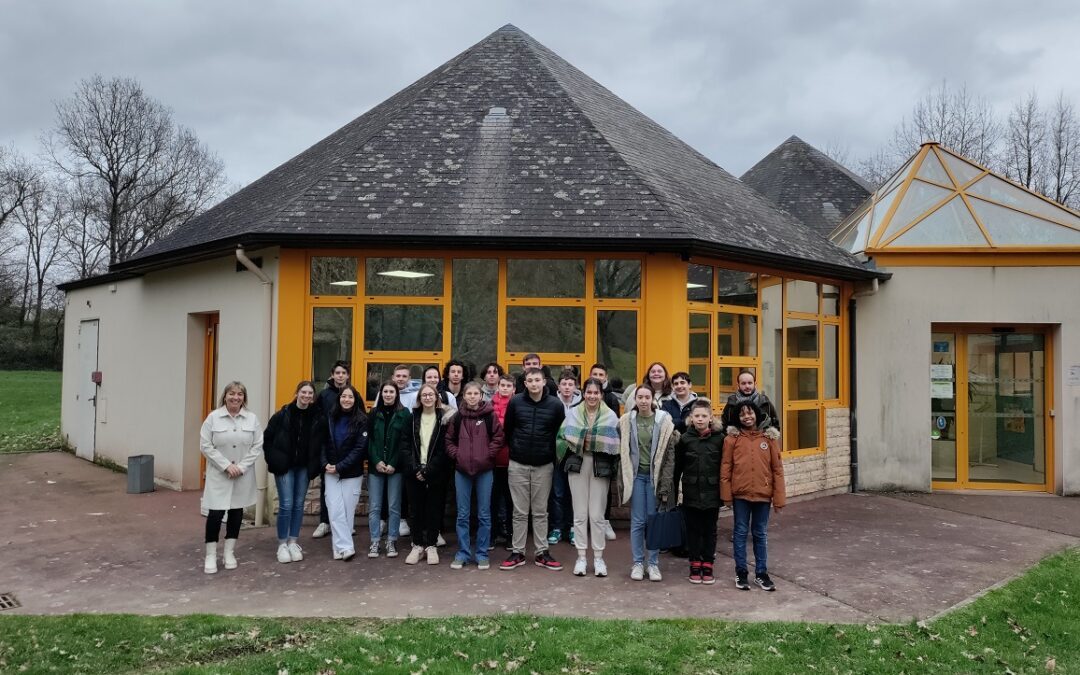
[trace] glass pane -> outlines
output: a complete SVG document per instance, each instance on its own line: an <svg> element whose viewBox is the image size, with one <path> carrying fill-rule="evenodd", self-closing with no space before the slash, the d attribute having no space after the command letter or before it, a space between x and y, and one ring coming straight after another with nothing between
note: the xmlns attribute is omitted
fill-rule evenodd
<svg viewBox="0 0 1080 675"><path fill-rule="evenodd" d="M689 326L691 330L698 329L703 329L708 330L710 327L710 314L702 313L690 313Z"/></svg>
<svg viewBox="0 0 1080 675"><path fill-rule="evenodd" d="M987 175L965 190L971 194L1011 206L1054 220L1076 227L1080 227L1080 218L1013 185L993 175Z"/></svg>
<svg viewBox="0 0 1080 675"><path fill-rule="evenodd" d="M584 260L544 259L509 259L507 263L507 274L508 296L513 297L583 298L585 294Z"/></svg>
<svg viewBox="0 0 1080 675"><path fill-rule="evenodd" d="M996 482L1026 484L1045 484L1045 432L1044 427L1045 365L1044 336L1037 334L1014 333L1010 334L973 334L968 336L967 343L969 379L968 396L969 481L978 482Z"/></svg>
<svg viewBox="0 0 1080 675"><path fill-rule="evenodd" d="M829 235L829 239L838 245L846 249L845 241L854 236L854 232L857 227L858 220L867 212L863 209L868 208L865 201L858 209L847 216Z"/></svg>
<svg viewBox="0 0 1080 675"><path fill-rule="evenodd" d="M931 390L931 412L930 429L932 464L932 481L957 481L957 451L956 442L957 436L955 386L955 367L956 341L954 333L932 333L931 340L930 366Z"/></svg>
<svg viewBox="0 0 1080 675"><path fill-rule="evenodd" d="M753 315L747 315L724 313L717 313L717 356L738 356L757 357L757 317Z"/></svg>
<svg viewBox="0 0 1080 675"><path fill-rule="evenodd" d="M828 316L839 316L840 310L841 289L837 286L826 284L822 288L822 313Z"/></svg>
<svg viewBox="0 0 1080 675"><path fill-rule="evenodd" d="M854 230L848 235L843 238L840 243L843 248L852 252L856 252L863 251L866 246L870 219L872 214L869 210L860 220Z"/></svg>
<svg viewBox="0 0 1080 675"><path fill-rule="evenodd" d="M898 189L894 189L893 191L884 197L878 202L874 206L871 225L870 225L865 246L869 246L869 242L872 241L875 235L884 221L899 191Z"/></svg>
<svg viewBox="0 0 1080 675"><path fill-rule="evenodd" d="M818 358L818 329L819 325L817 321L800 319L787 319L787 358Z"/></svg>
<svg viewBox="0 0 1080 675"><path fill-rule="evenodd" d="M967 162L954 157L947 152L940 153L944 159L947 166L957 180L962 184L966 183L984 172L983 170Z"/></svg>
<svg viewBox="0 0 1080 675"><path fill-rule="evenodd" d="M796 450L822 447L820 440L820 412L817 408L809 410L796 410L788 411L786 417L786 425L784 429L788 450Z"/></svg>
<svg viewBox="0 0 1080 675"><path fill-rule="evenodd" d="M357 294L357 259L349 257L313 257L311 261L310 280L310 295L344 295L353 296Z"/></svg>
<svg viewBox="0 0 1080 675"><path fill-rule="evenodd" d="M584 332L585 310L581 307L533 307L511 306L506 308L506 350L512 352L535 352L580 353L584 351Z"/></svg>
<svg viewBox="0 0 1080 675"><path fill-rule="evenodd" d="M330 372L334 362L340 360L352 362L352 340L353 312L352 308L332 307L315 307L313 311L312 354L312 378L316 383L325 380Z"/></svg>
<svg viewBox="0 0 1080 675"><path fill-rule="evenodd" d="M934 152L931 149L925 157L921 166L917 174L918 177L936 182L948 187L953 187L952 183Z"/></svg>
<svg viewBox="0 0 1080 675"><path fill-rule="evenodd" d="M883 187L876 191L875 195L883 195L898 185L906 176L914 157L912 157L905 163L903 167L896 172L892 176Z"/></svg>
<svg viewBox="0 0 1080 675"><path fill-rule="evenodd" d="M739 372L745 369L744 367L736 367L722 366L718 368L718 391L720 398L720 403L724 402L729 394L735 392L737 388L737 380ZM747 368L750 370L756 372L755 368Z"/></svg>
<svg viewBox="0 0 1080 675"><path fill-rule="evenodd" d="M497 359L498 309L498 259L454 259L452 266L451 355L473 366L475 372L486 363Z"/></svg>
<svg viewBox="0 0 1080 675"><path fill-rule="evenodd" d="M596 314L597 328L597 339L596 352L598 359L608 367L609 378L618 378L625 382L637 382L637 347L638 313L632 310L598 310Z"/></svg>
<svg viewBox="0 0 1080 675"><path fill-rule="evenodd" d="M975 198L971 200L973 209L997 245L1080 245L1080 231L1068 228Z"/></svg>
<svg viewBox="0 0 1080 675"><path fill-rule="evenodd" d="M839 343L839 326L826 324L823 328L824 354L824 392L823 399L828 400L834 400L839 398L839 364L840 360Z"/></svg>
<svg viewBox="0 0 1080 675"><path fill-rule="evenodd" d="M369 351L441 351L443 347L443 307L439 305L367 305L365 309L364 348Z"/></svg>
<svg viewBox="0 0 1080 675"><path fill-rule="evenodd" d="M783 318L781 298L781 285L777 277L767 277L763 275L761 281L762 310L761 315L761 335L762 343L760 348L761 370L758 380L758 388L775 402L782 401L782 378Z"/></svg>
<svg viewBox="0 0 1080 675"><path fill-rule="evenodd" d="M689 359L708 359L710 356L709 344L710 340L710 331L709 333L711 314L695 313L691 313L689 322L690 326L689 337Z"/></svg>
<svg viewBox="0 0 1080 675"><path fill-rule="evenodd" d="M366 258L366 272L365 295L376 296L412 296L435 297L442 296L444 290L443 259L393 258Z"/></svg>
<svg viewBox="0 0 1080 675"><path fill-rule="evenodd" d="M708 368L707 364L700 364L690 363L688 373L691 377L692 381L692 390L700 395L709 395Z"/></svg>
<svg viewBox="0 0 1080 675"><path fill-rule="evenodd" d="M960 197L956 196L917 225L893 241L889 246L988 246L986 240Z"/></svg>
<svg viewBox="0 0 1080 675"><path fill-rule="evenodd" d="M713 276L713 268L710 266L695 264L688 265L687 284L687 300L692 301L712 302Z"/></svg>
<svg viewBox="0 0 1080 675"><path fill-rule="evenodd" d="M641 262L637 260L596 260L594 267L594 298L640 298L641 284Z"/></svg>
<svg viewBox="0 0 1080 675"><path fill-rule="evenodd" d="M800 280L788 280L786 284L787 290L787 306L785 311L818 314L818 283Z"/></svg>
<svg viewBox="0 0 1080 675"><path fill-rule="evenodd" d="M920 217L933 207L941 203L956 192L918 181L912 181L905 196L879 240L879 245L883 244L890 237Z"/></svg>
<svg viewBox="0 0 1080 675"><path fill-rule="evenodd" d="M795 368L787 367L788 400L797 401L818 400L818 368Z"/></svg>
<svg viewBox="0 0 1080 675"><path fill-rule="evenodd" d="M717 268L718 302L722 304L749 307L757 307L758 302L757 293L757 277L756 273Z"/></svg>
<svg viewBox="0 0 1080 675"><path fill-rule="evenodd" d="M382 382L391 379L395 368L401 362L367 362L366 367L366 380L362 383L354 383L357 388L364 392L365 399L369 402L375 402L379 392L379 388ZM428 362L419 364L407 362L403 365L409 366L410 376L410 388L417 388L422 382L423 371L427 366L439 364Z"/></svg>

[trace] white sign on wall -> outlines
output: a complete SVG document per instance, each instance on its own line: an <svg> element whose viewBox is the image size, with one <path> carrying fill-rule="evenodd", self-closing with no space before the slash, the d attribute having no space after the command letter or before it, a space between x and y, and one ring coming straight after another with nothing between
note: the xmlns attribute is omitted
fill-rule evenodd
<svg viewBox="0 0 1080 675"><path fill-rule="evenodd" d="M1080 365L1073 365L1068 368L1067 381L1068 386L1075 387L1080 387Z"/></svg>

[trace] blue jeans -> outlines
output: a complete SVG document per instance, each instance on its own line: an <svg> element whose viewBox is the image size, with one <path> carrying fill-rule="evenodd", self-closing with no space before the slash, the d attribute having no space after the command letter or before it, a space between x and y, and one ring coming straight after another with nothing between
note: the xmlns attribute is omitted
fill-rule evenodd
<svg viewBox="0 0 1080 675"><path fill-rule="evenodd" d="M275 475L275 481L278 494L279 504L276 526L278 541L284 541L290 538L295 539L299 536L303 517L303 509L309 481L306 467L295 467L280 475Z"/></svg>
<svg viewBox="0 0 1080 675"><path fill-rule="evenodd" d="M493 483L493 471L489 470L474 476L469 476L459 471L455 471L455 487L457 503L456 531L458 542L458 551L455 558L464 562L487 560L491 529L491 495ZM471 547L470 530L471 500L474 487L476 492L478 528L476 542L476 550L474 555Z"/></svg>
<svg viewBox="0 0 1080 675"><path fill-rule="evenodd" d="M387 537L389 541L396 542L400 525L401 511L402 475L398 473L389 475L376 472L369 473L368 490L369 530L371 542L376 543L381 539L382 533L381 528L383 496L386 492L389 513L387 519Z"/></svg>
<svg viewBox="0 0 1080 675"><path fill-rule="evenodd" d="M752 535L755 560L755 574L767 573L767 529L771 505L771 502L753 502L741 499L734 499L732 506L734 519L734 530L733 553L737 575L740 571L745 573L747 569L746 544L748 529Z"/></svg>
<svg viewBox="0 0 1080 675"><path fill-rule="evenodd" d="M631 498L631 544L633 563L646 564L645 534L647 518L657 512L657 501L650 474L637 474L634 481ZM659 550L647 550L648 558L647 565L658 565Z"/></svg>
<svg viewBox="0 0 1080 675"><path fill-rule="evenodd" d="M568 537L572 530L573 516L572 499L569 487L568 474L556 463L553 475L551 492L549 498L549 532L556 529L560 530L563 537Z"/></svg>

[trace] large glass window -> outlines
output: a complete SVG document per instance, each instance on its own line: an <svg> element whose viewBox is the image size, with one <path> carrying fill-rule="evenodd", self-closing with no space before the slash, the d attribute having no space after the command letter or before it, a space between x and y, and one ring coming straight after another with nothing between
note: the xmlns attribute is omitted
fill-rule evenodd
<svg viewBox="0 0 1080 675"><path fill-rule="evenodd" d="M826 323L823 327L824 333L824 356L823 360L824 376L824 387L823 398L827 400L834 400L840 398L839 366L840 362L840 346L839 325Z"/></svg>
<svg viewBox="0 0 1080 675"><path fill-rule="evenodd" d="M594 297L609 299L640 299L642 278L641 269L641 261L637 260L613 259L597 259L594 264Z"/></svg>
<svg viewBox="0 0 1080 675"><path fill-rule="evenodd" d="M813 282L801 280L787 280L787 304L786 311L815 314L819 311L818 299L819 285Z"/></svg>
<svg viewBox="0 0 1080 675"><path fill-rule="evenodd" d="M452 291L451 350L452 356L479 367L498 358L498 320L499 304L498 299L499 263L497 259L454 259L453 264Z"/></svg>
<svg viewBox="0 0 1080 675"><path fill-rule="evenodd" d="M687 285L687 300L692 301L711 302L713 295L713 280L714 268L710 266L697 264L688 264Z"/></svg>
<svg viewBox="0 0 1080 675"><path fill-rule="evenodd" d="M443 259L423 258L367 258L365 264L365 296L412 296L435 297L443 295L444 285Z"/></svg>
<svg viewBox="0 0 1080 675"><path fill-rule="evenodd" d="M311 257L309 291L311 295L334 295L353 296L357 294L357 259L350 257Z"/></svg>
<svg viewBox="0 0 1080 675"><path fill-rule="evenodd" d="M787 450L805 450L820 447L823 442L821 438L821 410L817 408L809 409L789 410L786 416L785 435L788 439Z"/></svg>
<svg viewBox="0 0 1080 675"><path fill-rule="evenodd" d="M443 347L443 307L439 305L380 305L365 306L364 347L366 351L441 351Z"/></svg>
<svg viewBox="0 0 1080 675"><path fill-rule="evenodd" d="M551 298L584 298L585 292L584 260L570 259L516 259L512 258L507 261L507 292L509 297L530 298L536 297Z"/></svg>
<svg viewBox="0 0 1080 675"><path fill-rule="evenodd" d="M375 402L378 395L381 383L391 379L397 365L407 365L409 368L411 384L418 387L421 382L424 369L430 365L438 365L431 362L424 363L394 362L366 362L366 376L363 382L354 382L354 386L364 394L366 401Z"/></svg>
<svg viewBox="0 0 1080 675"><path fill-rule="evenodd" d="M757 307L757 277L756 273L721 268L717 268L717 302L721 304L748 307Z"/></svg>
<svg viewBox="0 0 1080 675"><path fill-rule="evenodd" d="M787 358L817 359L819 354L818 336L818 321L804 319L787 319Z"/></svg>
<svg viewBox="0 0 1080 675"><path fill-rule="evenodd" d="M757 315L735 314L722 312L717 314L717 356L757 357Z"/></svg>
<svg viewBox="0 0 1080 675"><path fill-rule="evenodd" d="M312 379L317 382L324 380L328 375L334 362L340 360L351 361L352 353L353 309L345 307L314 307L313 312L312 345Z"/></svg>
<svg viewBox="0 0 1080 675"><path fill-rule="evenodd" d="M609 378L618 378L624 383L637 382L637 345L638 313L634 310L598 310L596 314L597 336L596 354L598 360L607 366Z"/></svg>
<svg viewBox="0 0 1080 675"><path fill-rule="evenodd" d="M585 312L584 307L562 307L508 306L506 310L506 351L511 352L535 352L580 353L584 352Z"/></svg>

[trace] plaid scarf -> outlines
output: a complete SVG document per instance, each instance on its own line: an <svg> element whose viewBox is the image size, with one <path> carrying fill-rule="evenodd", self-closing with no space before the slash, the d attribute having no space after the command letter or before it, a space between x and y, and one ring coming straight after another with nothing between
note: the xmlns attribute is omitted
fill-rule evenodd
<svg viewBox="0 0 1080 675"><path fill-rule="evenodd" d="M612 410L605 405L601 404L596 414L589 416L585 404L581 403L570 409L560 429L556 443L557 456L560 461L569 453L581 454L586 450L597 454L618 455L620 451L618 424L618 418ZM591 423L587 417L592 417Z"/></svg>

